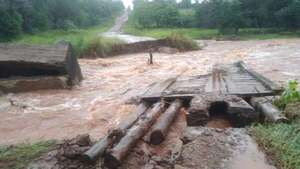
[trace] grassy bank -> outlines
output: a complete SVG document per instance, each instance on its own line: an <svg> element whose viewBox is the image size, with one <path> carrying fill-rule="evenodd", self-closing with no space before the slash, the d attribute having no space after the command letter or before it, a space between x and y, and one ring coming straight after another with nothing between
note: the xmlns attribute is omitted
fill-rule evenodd
<svg viewBox="0 0 300 169"><path fill-rule="evenodd" d="M261 29L262 30L252 29L241 29L238 35L223 35L219 34L217 29L210 29L188 28L164 28L142 29L138 29L134 27L131 25L127 24L124 28L124 32L130 34L140 36L146 36L156 38L164 38L168 36L173 33L178 33L191 38L194 39L229 39L233 38L243 40L247 40L256 39L261 40L268 39L289 38L300 38L300 31L296 32L277 32L273 30Z"/></svg>
<svg viewBox="0 0 300 169"><path fill-rule="evenodd" d="M273 160L280 169L300 169L300 110L300 93L297 81L290 81L287 86L281 97L275 100L274 103L276 106L283 110L284 115L292 121L288 124L281 123L279 124L262 124L256 125L250 128L250 132L255 138L258 143L273 159Z"/></svg>
<svg viewBox="0 0 300 169"><path fill-rule="evenodd" d="M69 41L72 45L74 49L77 56L90 55L91 53L91 48L97 47L96 53L100 53L104 54L111 50L113 44L120 43L119 39L105 38L100 36L100 34L108 30L112 26L114 22L114 17L112 19L101 25L87 28L85 29L63 30L50 30L45 32L41 32L36 34L25 34L9 42L16 43L27 44L50 45L54 44L62 40Z"/></svg>
<svg viewBox="0 0 300 169"><path fill-rule="evenodd" d="M267 153L272 159L276 165L280 169L300 169L300 121L295 121L290 124L271 124L259 125L253 126L250 130L251 134L253 135L257 142Z"/></svg>
<svg viewBox="0 0 300 169"><path fill-rule="evenodd" d="M7 146L9 147L0 146L0 168L3 169L23 169L33 160L38 157L42 154L48 151L54 147L56 142L52 141L48 141L46 142L41 142L33 144L22 144L14 146Z"/></svg>

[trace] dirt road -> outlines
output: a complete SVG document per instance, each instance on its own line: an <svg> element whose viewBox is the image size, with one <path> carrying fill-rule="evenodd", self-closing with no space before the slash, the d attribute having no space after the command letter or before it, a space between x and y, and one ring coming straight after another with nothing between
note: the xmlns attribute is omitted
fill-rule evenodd
<svg viewBox="0 0 300 169"><path fill-rule="evenodd" d="M125 11L121 16L117 18L114 25L111 29L106 32L100 35L103 36L111 38L116 38L121 40L127 43L133 43L143 41L154 40L154 38L138 36L136 36L125 34L122 32L122 28L128 20L128 11Z"/></svg>

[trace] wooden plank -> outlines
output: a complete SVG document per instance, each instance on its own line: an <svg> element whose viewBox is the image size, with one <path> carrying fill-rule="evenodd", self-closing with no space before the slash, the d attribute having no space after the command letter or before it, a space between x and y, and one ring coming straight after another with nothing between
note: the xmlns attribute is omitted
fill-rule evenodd
<svg viewBox="0 0 300 169"><path fill-rule="evenodd" d="M153 97L158 97L162 96L163 92L164 91L171 85L175 82L177 78L171 78L169 79L168 79L160 83L157 83L155 84L151 87L146 92L142 97L142 98Z"/></svg>
<svg viewBox="0 0 300 169"><path fill-rule="evenodd" d="M223 76L220 70L218 69L214 69L212 74L211 75L211 76L208 81L207 85L205 87L205 91L206 93L223 94L227 93L226 85L224 81Z"/></svg>
<svg viewBox="0 0 300 169"><path fill-rule="evenodd" d="M141 98L145 101L149 101L152 102L157 101L162 99L167 100L183 99L184 100L190 100L197 94L173 94L171 95L159 96L149 97L145 97Z"/></svg>
<svg viewBox="0 0 300 169"><path fill-rule="evenodd" d="M277 93L278 92L280 92L284 89L269 79L265 77L253 70L247 66L246 66L244 62L238 62L237 64L245 71L252 75L253 76L259 81L263 84L268 88L273 91Z"/></svg>

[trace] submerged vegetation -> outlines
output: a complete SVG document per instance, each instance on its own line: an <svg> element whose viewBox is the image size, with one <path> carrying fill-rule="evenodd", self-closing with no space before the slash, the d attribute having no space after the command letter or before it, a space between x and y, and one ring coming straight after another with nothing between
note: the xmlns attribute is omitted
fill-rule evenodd
<svg viewBox="0 0 300 169"><path fill-rule="evenodd" d="M9 146L5 147L5 146L0 147L0 168L7 169L21 169L26 168L29 163L33 160L38 157L42 154L49 151L50 150L55 146L55 142L53 141L49 141L45 142L41 142L33 144L21 144L13 146Z"/></svg>
<svg viewBox="0 0 300 169"><path fill-rule="evenodd" d="M300 93L297 89L297 81L290 81L287 87L283 93L280 98L275 101L275 105L276 105L285 112L288 118L289 111L294 111L291 113L298 113L296 118L290 118L291 122L287 124L283 123L275 124L262 124L256 125L250 128L250 132L255 138L259 145L271 156L278 167L284 169L300 169L300 119L300 115L299 111L300 107ZM292 104L292 110L288 110L287 104L289 105Z"/></svg>

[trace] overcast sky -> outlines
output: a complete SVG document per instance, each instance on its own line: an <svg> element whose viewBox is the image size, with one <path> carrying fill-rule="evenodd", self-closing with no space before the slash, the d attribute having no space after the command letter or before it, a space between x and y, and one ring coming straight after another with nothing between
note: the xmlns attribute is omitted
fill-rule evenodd
<svg viewBox="0 0 300 169"><path fill-rule="evenodd" d="M129 6L133 7L132 6L132 1L134 0L122 0L126 8Z"/></svg>
<svg viewBox="0 0 300 169"><path fill-rule="evenodd" d="M132 4L133 0L122 0L126 8L129 6L132 7ZM177 2L181 1L182 0L177 0ZM194 2L194 0L191 1Z"/></svg>

